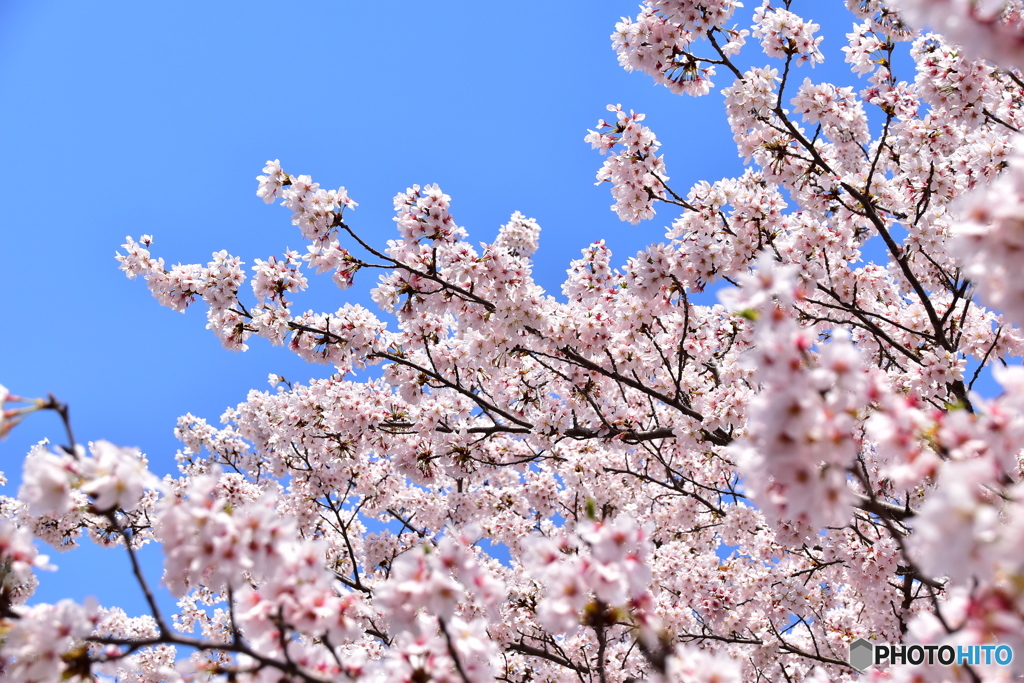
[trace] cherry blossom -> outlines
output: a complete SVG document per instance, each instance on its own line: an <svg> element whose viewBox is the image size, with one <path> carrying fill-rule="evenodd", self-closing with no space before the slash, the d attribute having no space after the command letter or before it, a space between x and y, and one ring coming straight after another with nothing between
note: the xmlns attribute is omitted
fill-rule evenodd
<svg viewBox="0 0 1024 683"><path fill-rule="evenodd" d="M662 157L656 156L660 144L649 128L638 123L645 118L643 114L622 112L621 106L608 105L608 110L615 113L617 121L614 125L603 120L598 122L598 132L592 131L585 139L604 154L617 145L622 145L622 152L609 157L597 175L598 183L609 182L613 185L612 195L617 200L613 207L621 219L634 224L654 216L653 199L666 197L662 184L667 180Z"/></svg>
<svg viewBox="0 0 1024 683"><path fill-rule="evenodd" d="M847 659L850 642L1024 646L1024 491L1024 351L1021 229L1024 108L1019 2L849 0L843 80L824 76L820 3L645 0L635 18L622 18L610 40L621 64L680 95L706 95L720 83L728 125L745 168L739 175L675 187L666 171L667 149L643 114L618 105L584 139L604 156L596 181L609 184L613 213L628 224L662 220L664 240L623 258L598 239L569 264L560 292L547 293L533 277L541 230L526 199L490 243L474 243L456 218L458 203L436 184L411 185L393 198L395 233L380 240L350 215L355 201L271 160L257 178L256 197L284 207L305 248L242 258L217 250L206 264L173 264L152 254L153 236L128 237L116 257L127 278L142 278L160 304L179 311L206 306L208 327L227 349L242 351L263 339L332 373L306 382L273 375L214 421L187 413L176 424L178 472L159 480L138 450L109 443L75 444L64 404L54 399L20 399L5 390L0 435L36 409L62 416L68 444L40 443L26 456L18 498L0 498L0 672L17 683L112 677L127 681L630 681L859 681ZM149 614L129 615L114 606L30 603L46 561L32 539L70 549L84 536L121 550L148 600ZM1023 657L1009 665L896 665L866 674L873 680L1009 680L1024 673ZM322 285L344 290L365 277L380 313L341 299L327 311L298 309L299 293ZM146 577L136 551L151 542L163 549L163 576ZM176 597L178 611L167 615L152 595L157 580Z"/></svg>

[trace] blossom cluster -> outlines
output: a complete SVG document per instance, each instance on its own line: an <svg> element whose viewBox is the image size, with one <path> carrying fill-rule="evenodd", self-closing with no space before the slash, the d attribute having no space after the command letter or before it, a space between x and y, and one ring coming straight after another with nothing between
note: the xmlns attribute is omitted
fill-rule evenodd
<svg viewBox="0 0 1024 683"><path fill-rule="evenodd" d="M92 509L101 514L114 510L133 511L138 507L147 488L156 488L159 484L148 469L145 458L135 449L118 447L105 440L90 444L90 456L81 449L74 453L56 453L47 451L44 445L36 446L25 460L23 482L18 498L27 506L28 513L34 516L60 517L78 507L84 499L88 500ZM75 497L76 490L86 495Z"/></svg>
<svg viewBox="0 0 1024 683"><path fill-rule="evenodd" d="M643 3L641 12L635 19L623 18L612 35L613 46L618 54L619 63L628 71L642 71L676 93L701 96L708 93L713 85L711 78L715 75L715 67L691 52L691 44L705 33L723 32L727 38L720 50L726 55L734 55L741 49L750 33L747 29L724 29L725 25L742 4L736 0L716 0L712 2L695 3L688 1L659 1Z"/></svg>
<svg viewBox="0 0 1024 683"><path fill-rule="evenodd" d="M965 198L961 210L963 217L949 243L949 249L959 254L970 277L978 283L979 294L988 305L1003 312L1013 323L1024 324L1024 284L1019 276L1019 255L1024 249L1024 215L1020 212L1024 203L1024 139L1019 139L1006 160L1007 170L989 185Z"/></svg>
<svg viewBox="0 0 1024 683"><path fill-rule="evenodd" d="M754 368L753 376L764 388L751 402L748 413L747 439L736 443L738 465L757 504L769 516L789 522L796 529L804 529L812 535L822 528L841 524L850 517L851 491L845 480L860 448L857 432L858 419L868 403L872 383L859 354L845 330L840 330L814 355L811 350L816 341L810 330L799 325L791 312L804 298L793 267L775 267L771 257L761 257L754 273L741 277L739 289L727 291L730 306L755 319L755 346L744 360Z"/></svg>
<svg viewBox="0 0 1024 683"><path fill-rule="evenodd" d="M616 201L612 207L621 219L634 224L654 216L653 200L666 197L664 183L668 180L662 156L657 156L657 150L661 146L653 132L647 127L639 123L646 116L632 112L626 114L619 105L609 105L608 110L615 113L616 123L610 123L603 120L598 122L598 131L591 131L585 140L605 154L617 145L622 145L622 150L608 158L597 175L598 184L609 181L612 185L612 194Z"/></svg>
<svg viewBox="0 0 1024 683"><path fill-rule="evenodd" d="M770 0L765 0L754 14L755 26L752 37L760 38L764 52L771 57L789 57L796 56L796 63L808 63L812 65L824 62L824 57L818 47L822 40L821 36L814 36L820 26L784 9L772 7Z"/></svg>
<svg viewBox="0 0 1024 683"><path fill-rule="evenodd" d="M973 55L1008 65L1024 64L1024 51L1021 46L1022 4L1016 0L894 0L891 4L900 11L906 21L919 28L930 27L961 46Z"/></svg>
<svg viewBox="0 0 1024 683"><path fill-rule="evenodd" d="M282 170L279 160L268 161L262 172L268 175L258 176L259 186L256 194L269 204L280 198L282 204L293 211L293 223L299 227L304 237L314 242L322 242L327 240L345 208L353 209L358 205L349 197L345 187L334 190L324 190L307 175L291 176Z"/></svg>
<svg viewBox="0 0 1024 683"><path fill-rule="evenodd" d="M649 592L651 573L644 561L652 548L647 534L631 517L624 516L602 522L584 521L571 537L564 536L558 539L540 539L533 543L527 560L534 574L544 587L545 596L538 606L538 619L552 633L564 633L575 630L581 622L581 612L596 599L602 607L637 608L639 619L648 620L654 615L644 614L644 607L653 602Z"/></svg>

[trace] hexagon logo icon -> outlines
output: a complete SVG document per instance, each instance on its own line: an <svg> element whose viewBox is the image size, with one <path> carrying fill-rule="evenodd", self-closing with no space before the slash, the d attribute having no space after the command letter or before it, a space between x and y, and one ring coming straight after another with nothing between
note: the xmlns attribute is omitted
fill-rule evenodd
<svg viewBox="0 0 1024 683"><path fill-rule="evenodd" d="M867 640L863 638L859 638L849 644L849 662L851 666L859 672L863 672L873 664L873 645Z"/></svg>

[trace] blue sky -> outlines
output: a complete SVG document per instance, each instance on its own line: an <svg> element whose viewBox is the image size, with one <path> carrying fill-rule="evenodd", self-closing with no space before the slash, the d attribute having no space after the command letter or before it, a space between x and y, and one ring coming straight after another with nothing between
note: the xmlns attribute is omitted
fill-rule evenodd
<svg viewBox="0 0 1024 683"><path fill-rule="evenodd" d="M611 102L643 112L663 143L672 187L684 193L699 179L713 180L742 173L717 91L702 99L682 98L618 66L608 38L620 16L637 12L633 0L521 0L515 3L423 2L312 2L293 6L264 2L101 2L5 0L0 4L0 153L6 180L0 184L0 268L7 294L0 346L0 382L21 396L55 395L70 404L78 441L103 439L144 450L158 474L173 471L175 419L187 411L215 422L225 408L243 400L249 388L265 389L270 371L298 381L328 374L256 339L247 354L227 353L207 329L201 309L182 315L157 305L142 282L124 279L112 257L127 235L154 234L154 254L171 263L207 262L212 251L226 249L247 262L304 245L286 210L257 199L255 179L266 159L279 158L290 173L308 173L325 187L344 186L360 205L348 222L378 245L394 235L392 196L412 184L438 183L452 198L452 213L474 241L490 241L515 210L537 219L543 229L535 266L539 282L556 293L569 263L591 241L606 238L620 263L648 243L662 240L671 212L635 227L619 222L610 210L608 186L593 186L602 157L582 141ZM140 606L122 552L51 553L61 572L42 576L41 600L97 595L103 603ZM793 3L825 26L827 65L796 74L857 84L838 52L853 21L838 1ZM0 443L0 467L12 482L4 492L13 496L24 453L41 438L63 439L56 415L36 415ZM338 292L327 276L311 277L311 291L298 302L315 310L334 310L345 300L368 302L372 273L349 292ZM147 553L151 580L160 577L156 554ZM768 63L753 44L746 49L759 63Z"/></svg>

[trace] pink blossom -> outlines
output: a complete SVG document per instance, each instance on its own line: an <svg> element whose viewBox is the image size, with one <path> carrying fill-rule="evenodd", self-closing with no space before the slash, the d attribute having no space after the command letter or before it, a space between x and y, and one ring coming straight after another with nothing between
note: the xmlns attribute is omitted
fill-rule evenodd
<svg viewBox="0 0 1024 683"><path fill-rule="evenodd" d="M306 246L252 262L250 290L241 258L216 250L207 263L167 265L150 253L152 237L128 238L116 260L128 278L142 277L159 303L178 311L206 304L207 326L226 348L242 352L258 337L330 370L308 381L276 374L213 421L186 413L176 424L178 474L157 483L139 451L102 442L61 452L37 445L27 458L19 499L0 497L0 666L9 679L33 683L85 673L131 681L388 681L597 680L610 681L853 681L844 653L854 640L962 645L1006 643L1024 651L1024 484L1024 305L1022 244L1024 88L1017 72L1021 3L849 0L853 30L841 41L849 69L809 70L825 60L820 3L648 0L611 35L620 64L677 94L707 95L723 77L726 122L744 169L679 188L666 173L670 136L657 137L643 115L617 105L584 139L603 155L597 183L609 182L615 214L631 225L662 215L665 238L630 255L613 254L610 239L593 239L568 266L561 288L548 292L535 272L541 232L527 197L489 243L472 242L439 185L412 186L394 197L395 232L383 237L348 217L349 193L267 161L256 196L284 206ZM84 535L132 560L142 544L159 543L165 559L161 583L179 602L172 616L156 602L142 615L68 604L26 606L45 564L33 542L69 547ZM325 310L296 309L297 293L322 285L347 289L365 268L381 271L370 296L383 313L344 300ZM1024 672L1018 661L1008 668L893 666L866 675L879 680L1009 679ZM905 21L947 32L921 34ZM153 595L156 577L139 577Z"/></svg>

